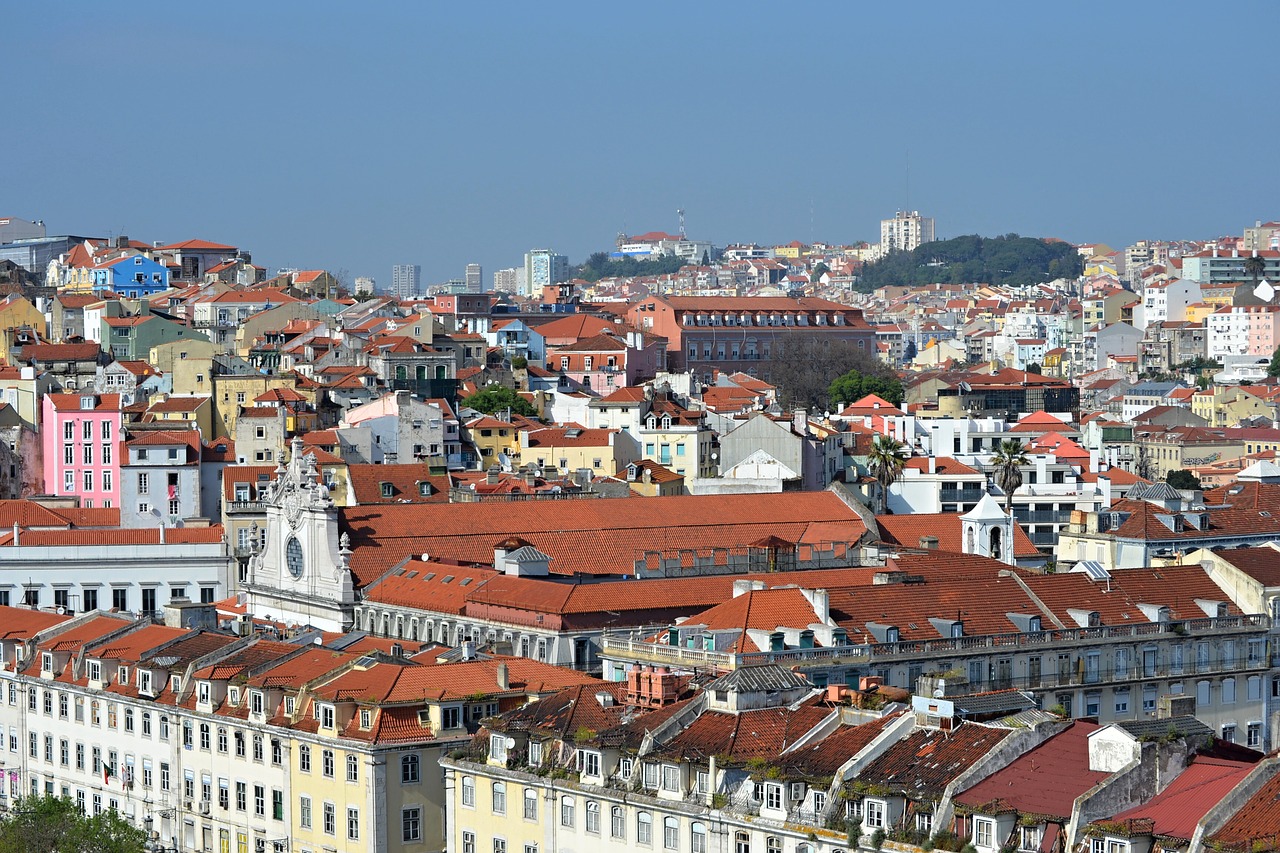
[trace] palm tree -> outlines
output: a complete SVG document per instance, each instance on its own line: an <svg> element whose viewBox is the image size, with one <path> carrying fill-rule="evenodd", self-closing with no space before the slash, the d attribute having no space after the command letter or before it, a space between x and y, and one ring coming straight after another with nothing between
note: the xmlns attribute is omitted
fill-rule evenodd
<svg viewBox="0 0 1280 853"><path fill-rule="evenodd" d="M886 512L888 508L887 501L888 489L902 472L907 449L903 443L887 435L876 436L868 457L870 471L880 485L884 496Z"/></svg>
<svg viewBox="0 0 1280 853"><path fill-rule="evenodd" d="M1244 270L1250 277L1255 287L1257 286L1261 278L1265 268L1265 262L1263 258L1255 254L1244 260Z"/></svg>
<svg viewBox="0 0 1280 853"><path fill-rule="evenodd" d="M995 468L995 478L997 483L1004 492L1006 500L1006 511L1010 512L1013 493L1023 482L1021 467L1031 464L1019 439L1006 439L1001 441L992 456L991 463Z"/></svg>

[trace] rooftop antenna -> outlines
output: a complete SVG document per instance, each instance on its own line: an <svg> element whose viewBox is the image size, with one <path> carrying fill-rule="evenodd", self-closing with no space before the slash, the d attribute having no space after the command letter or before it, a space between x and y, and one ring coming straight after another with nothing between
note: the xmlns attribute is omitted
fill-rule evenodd
<svg viewBox="0 0 1280 853"><path fill-rule="evenodd" d="M686 238L685 217L685 209L679 208L677 211L679 219L679 233L682 238Z"/></svg>

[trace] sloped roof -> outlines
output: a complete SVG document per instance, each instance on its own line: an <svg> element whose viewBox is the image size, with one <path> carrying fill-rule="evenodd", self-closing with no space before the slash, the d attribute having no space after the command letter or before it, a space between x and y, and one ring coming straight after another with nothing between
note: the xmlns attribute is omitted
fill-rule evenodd
<svg viewBox="0 0 1280 853"><path fill-rule="evenodd" d="M1106 778L1109 772L1090 770L1088 735L1100 727L1095 723L1080 720L1017 758L984 780L962 792L954 801L990 814L989 804L996 802L1025 814L1052 816L1067 821L1071 816L1076 798ZM1046 773L1045 768L1052 768L1052 773Z"/></svg>
<svg viewBox="0 0 1280 853"><path fill-rule="evenodd" d="M644 552L743 546L773 533L791 542L857 542L866 530L861 518L831 492L789 492L777 494L600 499L573 502L570 511L563 502L474 503L340 508L341 525L350 532L354 548L353 569L359 572L394 564L406 556L425 553L463 561L492 563L494 543L516 534L553 557L552 572L630 575Z"/></svg>
<svg viewBox="0 0 1280 853"><path fill-rule="evenodd" d="M893 745L859 772L859 780L887 788L915 800L937 800L948 785L1012 734L1012 730L987 727L980 724L966 722L949 732L933 729L918 729Z"/></svg>
<svg viewBox="0 0 1280 853"><path fill-rule="evenodd" d="M1108 822L1121 822L1137 819L1151 820L1154 824L1154 835L1187 841L1194 835L1197 822L1243 780L1253 766L1249 763L1197 756L1183 772L1160 793L1141 805L1119 812Z"/></svg>

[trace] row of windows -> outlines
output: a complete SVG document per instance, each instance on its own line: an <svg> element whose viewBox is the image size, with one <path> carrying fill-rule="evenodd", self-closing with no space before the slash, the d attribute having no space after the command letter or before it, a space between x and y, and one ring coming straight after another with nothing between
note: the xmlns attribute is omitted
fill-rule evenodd
<svg viewBox="0 0 1280 853"><path fill-rule="evenodd" d="M113 430L113 423L107 419L101 422L101 440L105 442L112 440ZM94 438L93 420L82 421L82 440L91 442ZM64 440L69 441L75 440L75 421L69 420L64 423ZM93 396L82 399L82 406L87 402L89 407L93 406L95 402Z"/></svg>
<svg viewBox="0 0 1280 853"><path fill-rule="evenodd" d="M83 465L94 465L94 445L90 443L82 444L82 451L81 456ZM75 445L68 443L63 446L63 465L75 465ZM113 457L113 444L104 442L101 447L101 464L111 465Z"/></svg>
<svg viewBox="0 0 1280 853"><path fill-rule="evenodd" d="M662 845L664 850L681 850L681 834L678 818L664 818L662 830ZM691 824L688 836L688 850L692 853L705 853L708 849L706 823L696 821ZM751 834L745 831L736 831L733 841L733 853L753 853L753 842ZM475 832L465 829L461 834L461 853L478 853ZM765 853L783 853L783 840L777 836L766 836L764 848ZM507 839L495 835L491 840L492 853L508 853ZM637 843L646 846L652 846L652 825L650 820L648 836L637 837ZM795 853L813 853L813 846L806 841L795 846ZM522 853L538 853L538 843L524 843ZM619 839L624 837L615 835Z"/></svg>
<svg viewBox="0 0 1280 853"><path fill-rule="evenodd" d="M405 840L421 840L421 809L416 807L404 809L401 814L405 833ZM337 808L334 802L326 801L321 804L321 829L324 834L337 835ZM301 795L299 805L299 825L305 829L314 829L313 802L311 796ZM357 841L360 837L360 827L359 808L349 805L346 812L347 824L347 839ZM415 835L412 839L408 836L411 816Z"/></svg>

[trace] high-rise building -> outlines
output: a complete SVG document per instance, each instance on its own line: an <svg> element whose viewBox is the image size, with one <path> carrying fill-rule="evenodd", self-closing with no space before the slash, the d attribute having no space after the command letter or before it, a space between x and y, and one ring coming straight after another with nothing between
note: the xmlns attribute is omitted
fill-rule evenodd
<svg viewBox="0 0 1280 853"><path fill-rule="evenodd" d="M392 285L389 293L401 299L407 299L416 298L421 295L420 285L421 277L421 269L419 265L413 264L399 264L393 266Z"/></svg>
<svg viewBox="0 0 1280 853"><path fill-rule="evenodd" d="M526 292L526 269L522 267L496 270L493 275L493 291L519 294Z"/></svg>
<svg viewBox="0 0 1280 853"><path fill-rule="evenodd" d="M470 293L479 293L484 291L482 267L479 263L466 264L465 275L466 291Z"/></svg>
<svg viewBox="0 0 1280 853"><path fill-rule="evenodd" d="M368 294L373 295L376 291L376 282L374 278L370 277L356 277L354 281L354 291L358 294Z"/></svg>
<svg viewBox="0 0 1280 853"><path fill-rule="evenodd" d="M892 219L881 220L881 237L880 246L882 255L893 251L910 251L925 243L935 241L934 219L922 217L918 211L898 211Z"/></svg>
<svg viewBox="0 0 1280 853"><path fill-rule="evenodd" d="M548 249L535 249L525 254L525 265L527 294L531 296L540 295L543 287L566 281L569 276L568 258Z"/></svg>

